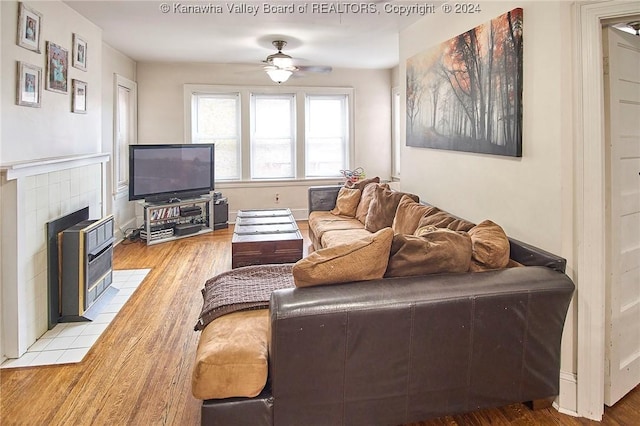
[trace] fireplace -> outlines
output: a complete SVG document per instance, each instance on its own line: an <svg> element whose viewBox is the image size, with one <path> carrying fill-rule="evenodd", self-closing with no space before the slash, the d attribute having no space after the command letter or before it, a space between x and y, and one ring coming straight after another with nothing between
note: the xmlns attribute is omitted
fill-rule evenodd
<svg viewBox="0 0 640 426"><path fill-rule="evenodd" d="M46 332L50 325L49 304L49 271L47 257L48 248L46 231L48 222L89 205L89 218L102 218L107 214L106 189L107 165L110 157L109 153L95 153L60 157L13 163L0 163L0 224L2 291L0 311L2 317L0 333L0 359L20 357L41 336Z"/></svg>
<svg viewBox="0 0 640 426"><path fill-rule="evenodd" d="M79 210L47 223L49 279L49 329L59 322L68 322L93 320L100 311L100 307L107 303L115 293L109 289L112 281L112 258L114 238L114 223L113 214L98 220L88 220L88 207Z"/></svg>

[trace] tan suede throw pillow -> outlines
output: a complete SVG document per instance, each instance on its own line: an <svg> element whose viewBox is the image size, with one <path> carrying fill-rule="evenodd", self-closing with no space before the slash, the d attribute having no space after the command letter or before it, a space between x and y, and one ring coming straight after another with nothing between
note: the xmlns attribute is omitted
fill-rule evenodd
<svg viewBox="0 0 640 426"><path fill-rule="evenodd" d="M471 239L467 233L453 231L445 228L425 227L418 230L421 236L398 234L394 235L390 256L385 277L394 277L413 276L440 273L452 273L468 271L471 259Z"/></svg>
<svg viewBox="0 0 640 426"><path fill-rule="evenodd" d="M401 199L397 207L392 226L396 234L413 234L417 228L419 223L423 216L430 214L435 211L439 211L436 207L428 206L419 203L415 201L410 197L405 195Z"/></svg>
<svg viewBox="0 0 640 426"><path fill-rule="evenodd" d="M335 208L331 212L332 214L337 215L341 215L351 217L355 217L357 207L360 201L361 195L361 189L355 189L342 187L339 192L337 197L336 204Z"/></svg>
<svg viewBox="0 0 640 426"><path fill-rule="evenodd" d="M363 190L368 184L373 183L377 183L381 182L379 177L374 177L372 178L365 179L354 183L355 182L347 181L345 185L345 186L349 188L353 188Z"/></svg>
<svg viewBox="0 0 640 426"><path fill-rule="evenodd" d="M393 237L393 229L385 228L374 234L343 244L318 250L312 253L294 264L292 271L295 285L299 287L307 287L326 284L334 284L382 278L386 270L390 247Z"/></svg>
<svg viewBox="0 0 640 426"><path fill-rule="evenodd" d="M479 271L504 268L509 264L510 246L508 238L505 232L500 226L489 220L485 220L474 227L468 232L471 238L473 253L470 271Z"/></svg>
<svg viewBox="0 0 640 426"><path fill-rule="evenodd" d="M408 196L414 201L419 202L419 197L415 195L379 187L376 187L373 198L370 204L365 223L365 229L371 232L376 232L381 229L392 226L398 205L403 196Z"/></svg>
<svg viewBox="0 0 640 426"><path fill-rule="evenodd" d="M389 188L388 184L368 183L370 184L366 185L362 191L360 202L357 208L355 217L364 225L365 224L370 204L373 198L375 191L377 187Z"/></svg>

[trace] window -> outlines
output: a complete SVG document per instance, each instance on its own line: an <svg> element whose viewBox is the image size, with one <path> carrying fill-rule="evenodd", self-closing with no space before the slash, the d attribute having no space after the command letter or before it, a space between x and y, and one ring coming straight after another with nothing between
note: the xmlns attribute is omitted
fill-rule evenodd
<svg viewBox="0 0 640 426"><path fill-rule="evenodd" d="M229 94L198 94L193 96L193 126L192 143L215 143L215 153L216 157L215 174L217 180L240 180L241 143L240 122L240 98L238 92Z"/></svg>
<svg viewBox="0 0 640 426"><path fill-rule="evenodd" d="M307 125L305 139L305 165L306 177L319 177L338 176L341 170L348 169L348 145L349 141L348 122L348 108L346 95L307 95L306 112Z"/></svg>
<svg viewBox="0 0 640 426"><path fill-rule="evenodd" d="M185 119L192 124L186 128L186 140L195 143L216 143L216 181L240 181L310 179L334 178L340 176L340 170L352 168L353 150L353 112L351 108L354 90L349 88L261 87L240 87L197 85L184 85Z"/></svg>
<svg viewBox="0 0 640 426"><path fill-rule="evenodd" d="M392 90L392 157L392 161L391 168L392 178L396 180L400 180L401 158L401 150L400 109L400 95L398 87Z"/></svg>
<svg viewBox="0 0 640 426"><path fill-rule="evenodd" d="M252 98L251 155L251 179L279 178L283 179L295 177L295 95L267 95L253 94Z"/></svg>
<svg viewBox="0 0 640 426"><path fill-rule="evenodd" d="M113 167L113 183L114 193L120 197L128 194L129 171L128 168L128 150L129 145L137 143L136 132L136 127L137 83L116 74L115 79L114 126Z"/></svg>

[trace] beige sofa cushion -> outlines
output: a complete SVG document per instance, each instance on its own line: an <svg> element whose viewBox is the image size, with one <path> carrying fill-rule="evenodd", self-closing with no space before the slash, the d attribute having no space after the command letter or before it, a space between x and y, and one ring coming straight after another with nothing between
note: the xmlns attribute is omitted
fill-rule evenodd
<svg viewBox="0 0 640 426"><path fill-rule="evenodd" d="M467 233L453 231L445 228L425 227L420 230L420 236L398 234L394 235L390 256L385 277L398 277L453 272L464 272L468 271L471 259L471 238Z"/></svg>
<svg viewBox="0 0 640 426"><path fill-rule="evenodd" d="M393 230L397 234L413 234L417 228L422 217L438 211L437 207L428 206L418 203L408 196L403 196L398 204L392 225Z"/></svg>
<svg viewBox="0 0 640 426"><path fill-rule="evenodd" d="M355 240L361 239L367 237L371 235L371 233L363 228L356 229L328 231L324 233L321 239L321 243L319 248L326 248L353 242Z"/></svg>
<svg viewBox="0 0 640 426"><path fill-rule="evenodd" d="M509 264L510 248L510 244L507 235L500 226L489 220L485 220L474 227L468 232L471 238L472 244L473 254L470 271L479 271L504 268Z"/></svg>
<svg viewBox="0 0 640 426"><path fill-rule="evenodd" d="M390 247L393 237L393 230L389 227L375 233L351 242L317 250L294 264L292 271L295 285L299 287L306 287L327 284L335 284L356 281L361 281L382 278L386 270Z"/></svg>
<svg viewBox="0 0 640 426"><path fill-rule="evenodd" d="M253 397L259 394L266 384L268 371L268 338L269 316L268 309L255 310L236 312L219 317L206 326L202 332L199 341L192 376L192 392L195 398L203 400L236 397Z"/></svg>
<svg viewBox="0 0 640 426"><path fill-rule="evenodd" d="M337 215L341 215L351 217L355 217L356 210L361 198L361 190L359 189L342 187L339 192L336 200L336 204L335 208L331 212L332 214Z"/></svg>
<svg viewBox="0 0 640 426"><path fill-rule="evenodd" d="M417 202L419 201L419 197L415 195L392 190L378 186L375 189L373 198L370 204L365 223L365 229L371 232L376 232L381 229L392 226L398 205L403 196L407 196Z"/></svg>

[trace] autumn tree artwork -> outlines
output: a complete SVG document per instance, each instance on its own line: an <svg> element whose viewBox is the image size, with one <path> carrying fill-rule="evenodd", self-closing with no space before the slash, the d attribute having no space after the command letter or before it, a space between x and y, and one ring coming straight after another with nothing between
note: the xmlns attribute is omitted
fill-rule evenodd
<svg viewBox="0 0 640 426"><path fill-rule="evenodd" d="M522 152L523 12L521 8L516 8L486 23L457 36L407 60L406 81L407 146L412 146L520 157Z"/></svg>

